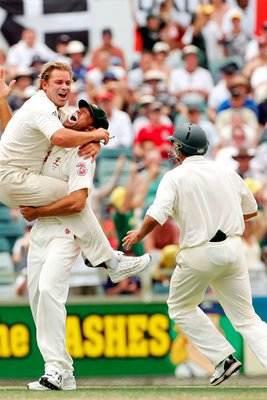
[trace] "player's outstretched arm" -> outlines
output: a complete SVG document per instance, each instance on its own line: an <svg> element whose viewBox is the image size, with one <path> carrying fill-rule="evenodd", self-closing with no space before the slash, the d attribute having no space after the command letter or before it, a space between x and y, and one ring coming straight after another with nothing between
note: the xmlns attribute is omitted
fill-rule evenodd
<svg viewBox="0 0 267 400"><path fill-rule="evenodd" d="M0 118L2 126L3 130L4 129L11 118L12 114L11 110L7 101L7 97L11 92L16 82L15 80L11 80L9 84L6 83L5 78L5 73L3 67L0 67Z"/></svg>
<svg viewBox="0 0 267 400"><path fill-rule="evenodd" d="M123 238L122 243L126 250L130 250L133 244L139 243L147 234L154 230L155 227L159 225L159 224L155 219L148 215L146 215L142 224L139 230L134 230L128 231L126 236Z"/></svg>

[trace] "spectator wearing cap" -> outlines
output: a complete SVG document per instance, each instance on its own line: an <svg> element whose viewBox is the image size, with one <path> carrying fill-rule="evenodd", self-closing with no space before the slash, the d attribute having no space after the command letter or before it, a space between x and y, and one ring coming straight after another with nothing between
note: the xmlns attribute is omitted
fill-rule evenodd
<svg viewBox="0 0 267 400"><path fill-rule="evenodd" d="M173 125L166 125L161 123L161 119L163 104L158 102L154 102L149 107L148 114L149 124L140 129L136 136L133 149L134 153L138 158L143 159L147 151L154 149L158 149L161 153L163 159L168 159L168 153L169 145L167 137L173 133L174 129Z"/></svg>
<svg viewBox="0 0 267 400"><path fill-rule="evenodd" d="M109 92L113 94L113 104L115 108L122 109L127 109L130 101L129 90L128 92L127 85L125 79L118 79L117 75L111 70L109 70L104 73L102 81L103 82L102 86L99 91L99 93L104 92Z"/></svg>
<svg viewBox="0 0 267 400"><path fill-rule="evenodd" d="M241 125L248 126L252 130L254 139L254 143L258 142L259 127L257 117L254 111L244 106L245 102L245 96L243 91L238 87L234 87L230 89L231 94L230 103L229 101L230 107L219 112L216 119L215 124L220 133L222 129L236 125ZM238 123L233 121L238 117Z"/></svg>
<svg viewBox="0 0 267 400"><path fill-rule="evenodd" d="M68 56L67 58L67 47L71 40L71 38L69 35L65 34L61 34L56 38L55 45L55 50L58 56L57 55L57 60L68 63L70 63L70 60Z"/></svg>
<svg viewBox="0 0 267 400"><path fill-rule="evenodd" d="M198 57L199 51L197 47L192 45L184 46L183 53L183 57L184 65L181 67L173 70L170 75L169 84L169 92L174 95L175 95L178 100L183 103L201 103L206 104L207 99L210 92L214 85L211 73L207 70L199 66L199 59Z"/></svg>
<svg viewBox="0 0 267 400"><path fill-rule="evenodd" d="M237 56L244 62L246 47L251 37L243 30L241 23L242 18L242 14L238 11L234 11L231 15L231 23L232 21L231 31L225 34L223 42L224 48L224 53L226 57Z"/></svg>
<svg viewBox="0 0 267 400"><path fill-rule="evenodd" d="M10 94L7 99L10 107L13 112L20 108L28 98L25 95L25 90L33 85L33 77L32 72L30 68L20 68L16 70L16 73L11 78L16 80L16 82L11 93Z"/></svg>
<svg viewBox="0 0 267 400"><path fill-rule="evenodd" d="M144 95L139 98L137 105L137 111L133 119L133 125L134 131L136 136L140 130L142 128L148 125L149 123L149 108L151 104L155 102L155 97L150 95ZM170 118L166 114L162 114L160 118L161 124L171 126L172 122Z"/></svg>
<svg viewBox="0 0 267 400"><path fill-rule="evenodd" d="M165 106L169 108L176 100L169 94L167 87L167 77L165 73L160 70L156 69L152 69L147 71L144 75L144 79L143 84L138 92L138 97L142 95L148 94L154 96L156 100L162 102ZM169 114L171 110L164 110Z"/></svg>
<svg viewBox="0 0 267 400"><path fill-rule="evenodd" d="M131 120L128 114L124 111L118 109L114 106L113 101L114 95L110 92L103 92L98 96L97 101L99 105L105 112L107 116L109 123L109 131L111 139L105 148L110 149L131 148L134 138L134 134Z"/></svg>
<svg viewBox="0 0 267 400"><path fill-rule="evenodd" d="M126 68L126 64L124 52L118 47L113 44L113 33L111 29L112 28L104 28L102 31L102 42L99 47L98 47L92 51L91 60L91 66L96 67L97 67L98 60L98 56L99 52L103 51L103 50L109 53L111 57L115 57L119 58L120 62L120 64L125 70Z"/></svg>
<svg viewBox="0 0 267 400"><path fill-rule="evenodd" d="M216 112L221 103L225 100L230 98L230 93L229 88L233 79L234 79L237 74L239 69L237 63L233 62L226 63L220 68L221 76L218 82L212 89L209 95L208 99L208 103L207 114L210 120L214 122L216 118Z"/></svg>
<svg viewBox="0 0 267 400"><path fill-rule="evenodd" d="M240 100L243 99L242 107L247 108L253 111L258 118L258 109L257 105L255 101L249 97L250 89L250 84L248 80L242 75L236 75L229 83L228 87L230 92L230 97L221 103L217 110L217 114L224 110L234 107L232 102L238 99Z"/></svg>
<svg viewBox="0 0 267 400"><path fill-rule="evenodd" d="M160 42L155 43L152 50L153 56L153 69L159 70L163 72L168 77L173 68L169 65L167 65L166 61L170 52L170 47L168 43L160 41Z"/></svg>
<svg viewBox="0 0 267 400"><path fill-rule="evenodd" d="M256 56L246 63L242 72L244 76L245 76L250 80L253 73L256 68L263 66L267 64L267 34L265 38L265 36L261 36L257 38L257 40L258 52Z"/></svg>
<svg viewBox="0 0 267 400"><path fill-rule="evenodd" d="M10 74L14 74L17 68L29 68L32 62L33 57L37 55L44 59L48 61L53 61L57 58L57 54L50 49L49 47L42 43L37 40L36 32L32 29L27 28L22 31L21 40L10 48L8 52L7 59L7 64L10 70Z"/></svg>
<svg viewBox="0 0 267 400"><path fill-rule="evenodd" d="M215 160L216 161L228 166L229 168L233 168L235 171L239 172L240 164L242 164L241 170L244 175L248 170L249 164L255 153L255 149L250 146L251 139L244 128L244 125L240 124L234 124L229 126L229 136L226 141L224 137L224 146L216 153ZM245 169L244 163L247 167ZM249 172L248 176L251 174Z"/></svg>
<svg viewBox="0 0 267 400"><path fill-rule="evenodd" d="M84 63L84 58L86 53L86 49L84 45L81 41L75 40L73 40L68 43L66 53L67 51L67 55L70 59L70 63L73 73L73 78L74 80L78 80L84 83L85 83L86 76L87 72L87 68L85 64Z"/></svg>

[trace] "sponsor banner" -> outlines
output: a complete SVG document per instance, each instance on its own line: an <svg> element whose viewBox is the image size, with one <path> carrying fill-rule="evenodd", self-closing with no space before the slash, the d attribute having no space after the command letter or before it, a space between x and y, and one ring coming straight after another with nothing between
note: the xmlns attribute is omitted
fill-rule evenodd
<svg viewBox="0 0 267 400"><path fill-rule="evenodd" d="M200 372L210 373L210 363L200 355L196 349L192 349L192 345L169 319L166 303L130 303L121 304L70 304L66 307L68 312L66 333L67 337L67 348L74 361L75 374L77 377L128 376L170 375L175 373L178 366L190 360L194 362L193 377ZM29 306L25 305L2 305L0 309L0 364L1 378L28 378L37 377L43 373L43 361L36 344L35 329ZM208 308L212 319L237 350L237 356L242 362L243 347L241 338L233 329L228 320L217 307L213 307L210 301Z"/></svg>

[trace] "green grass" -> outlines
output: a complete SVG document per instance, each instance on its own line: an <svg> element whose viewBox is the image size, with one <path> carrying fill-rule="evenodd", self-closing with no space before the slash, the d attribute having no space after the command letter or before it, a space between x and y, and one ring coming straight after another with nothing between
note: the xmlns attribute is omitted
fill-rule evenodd
<svg viewBox="0 0 267 400"><path fill-rule="evenodd" d="M138 379L135 386L134 378L125 384L124 379L119 383L118 379L103 381L87 380L78 380L78 389L75 391L55 391L35 392L26 390L26 382L14 382L14 386L11 382L0 382L0 399L6 400L17 399L23 400L30 399L43 399L48 400L61 399L74 400L78 399L101 400L175 400L266 400L267 396L267 380L264 378L252 378L248 379L238 377L228 381L217 387L209 387L206 379L202 380L180 380L176 379L166 380L162 379L148 380L144 380L141 385Z"/></svg>
<svg viewBox="0 0 267 400"><path fill-rule="evenodd" d="M136 399L141 400L151 399L173 400L171 399L188 400L218 400L222 399L241 400L265 400L267 396L267 387L263 388L253 387L221 387L217 388L201 387L192 387L194 388L184 387L92 387L88 388L83 388L72 391L31 392L26 389L8 388L0 389L0 398L7 400L12 399L19 399L23 400L30 399L68 399L113 400L127 400Z"/></svg>

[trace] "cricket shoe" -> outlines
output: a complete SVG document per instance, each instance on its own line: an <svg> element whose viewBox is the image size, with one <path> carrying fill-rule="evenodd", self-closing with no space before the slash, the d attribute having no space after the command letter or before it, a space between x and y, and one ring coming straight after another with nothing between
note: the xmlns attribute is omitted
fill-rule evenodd
<svg viewBox="0 0 267 400"><path fill-rule="evenodd" d="M229 378L233 374L238 371L241 367L241 362L240 362L235 358L231 355L228 357L219 364L217 366L215 370L215 372L210 379L210 383L213 387L220 384Z"/></svg>
<svg viewBox="0 0 267 400"><path fill-rule="evenodd" d="M63 375L62 386L60 390L76 390L76 381L74 376L73 375L73 374L68 373L64 373ZM34 381L36 382L32 382L27 385L28 390L35 391L46 391L53 390L43 385L38 381Z"/></svg>
<svg viewBox="0 0 267 400"><path fill-rule="evenodd" d="M110 278L113 283L117 283L121 281L126 278L133 276L141 272L146 268L147 268L151 260L151 256L147 253L141 256L137 257L127 256L122 252L117 252L117 256L119 261L117 268L107 268L108 273Z"/></svg>

